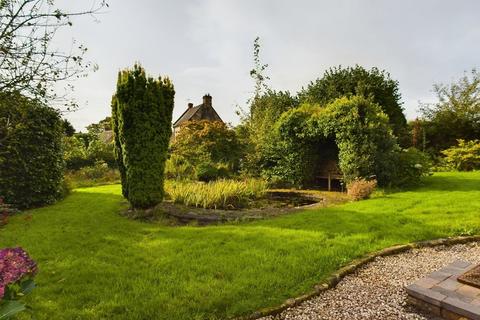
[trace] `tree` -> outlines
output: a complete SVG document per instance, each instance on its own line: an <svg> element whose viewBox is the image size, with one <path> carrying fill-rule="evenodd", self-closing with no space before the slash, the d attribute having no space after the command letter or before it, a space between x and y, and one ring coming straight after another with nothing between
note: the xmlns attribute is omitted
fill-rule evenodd
<svg viewBox="0 0 480 320"><path fill-rule="evenodd" d="M215 121L202 120L198 121L189 121L183 124L171 147L171 157L179 164L184 163L193 168L198 178L202 178L197 174L201 171L209 171L209 177L203 180L209 180L221 176L227 175L238 170L241 151L241 147L237 137L236 132L221 121ZM218 172L225 168L225 172Z"/></svg>
<svg viewBox="0 0 480 320"><path fill-rule="evenodd" d="M331 68L324 73L323 77L311 83L299 93L300 103L316 103L324 105L344 96L352 96L359 95L367 98L372 97L373 101L379 105L388 117L394 133L397 137L402 138L406 133L406 119L404 115L397 81L391 79L390 75L385 71L374 68L367 70L362 67L358 66L344 68L342 66Z"/></svg>
<svg viewBox="0 0 480 320"><path fill-rule="evenodd" d="M58 95L52 86L59 81L77 78L84 76L88 70L95 69L94 65L84 59L87 48L74 42L72 46L73 50L69 52L54 49L51 43L59 29L72 25L72 17L98 14L102 8L108 6L105 0L96 3L88 10L77 12L68 12L56 7L54 0L0 0L0 92L19 92L26 96L38 99L43 102L60 100L68 104L67 109L75 106L73 101L64 100L66 95ZM66 88L73 89L71 83L67 83Z"/></svg>
<svg viewBox="0 0 480 320"><path fill-rule="evenodd" d="M240 132L243 130L242 126L246 126L248 136L245 138L245 134L240 134L241 139L246 147L244 148L245 153L243 167L249 172L255 174L259 174L261 169L268 164L265 163L266 153L272 143L272 135L274 131L274 127L276 122L283 113L294 108L298 107L298 99L287 91L276 91L268 89L264 93L258 96L252 101L250 109L251 117L236 130Z"/></svg>
<svg viewBox="0 0 480 320"><path fill-rule="evenodd" d="M253 68L250 72L250 76L254 81L254 93L251 99L248 100L249 108L248 113L243 115L241 124L236 128L245 153L243 157L243 168L251 174L257 175L261 172L262 162L265 157L265 151L270 143L274 125L282 113L298 106L298 99L287 91L276 91L269 88L265 81L270 79L266 74L267 64L262 63L260 56L260 38L258 37L254 40L253 51Z"/></svg>
<svg viewBox="0 0 480 320"><path fill-rule="evenodd" d="M112 121L111 117L107 117L97 123L95 123L91 124L86 127L88 132L92 135L96 135L97 136L106 131L111 131L112 129Z"/></svg>
<svg viewBox="0 0 480 320"><path fill-rule="evenodd" d="M256 37L254 41L254 68L250 72L250 76L254 79L255 83L254 92L254 99L260 96L264 90L268 90L268 86L265 83L265 81L271 79L265 74L268 64L262 64L260 57L260 51L261 47L260 42L260 38Z"/></svg>
<svg viewBox="0 0 480 320"><path fill-rule="evenodd" d="M450 84L438 84L434 85L434 90L437 96L438 102L431 104L422 104L420 109L426 124L426 128L427 144L430 150L437 154L441 151L457 144L457 139L472 140L480 138L480 74L477 70L473 69L470 73L466 73L457 81Z"/></svg>
<svg viewBox="0 0 480 320"><path fill-rule="evenodd" d="M64 127L58 112L39 101L25 97L17 93L0 93L0 197L4 198L6 202L20 208L28 208L53 203L64 195L63 180L64 160L63 162L62 138L64 134Z"/></svg>
<svg viewBox="0 0 480 320"><path fill-rule="evenodd" d="M154 206L163 200L164 192L164 171L171 131L171 124L174 101L174 86L168 78L157 78L147 77L145 71L139 64L135 64L134 68L119 72L117 84L117 89L112 101L112 121L115 138L116 156L122 179L122 191L133 208L146 208Z"/></svg>
<svg viewBox="0 0 480 320"><path fill-rule="evenodd" d="M64 130L65 135L69 137L73 136L75 133L76 132L75 129L71 123L66 119L62 119L62 122Z"/></svg>

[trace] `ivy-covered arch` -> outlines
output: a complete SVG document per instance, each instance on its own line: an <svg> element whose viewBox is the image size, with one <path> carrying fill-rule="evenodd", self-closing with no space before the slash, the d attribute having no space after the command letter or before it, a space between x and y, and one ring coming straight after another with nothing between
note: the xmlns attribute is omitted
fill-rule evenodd
<svg viewBox="0 0 480 320"><path fill-rule="evenodd" d="M276 124L276 145L271 154L271 167L265 171L269 177L298 186L303 186L308 183L315 174L316 163L328 149L321 149L333 141L338 148L338 163L346 182L358 177L367 177L375 175L379 183L385 185L391 181L394 163L395 154L399 149L398 145L389 125L388 118L377 104L363 97L355 96L340 98L325 106L305 104L282 115Z"/></svg>

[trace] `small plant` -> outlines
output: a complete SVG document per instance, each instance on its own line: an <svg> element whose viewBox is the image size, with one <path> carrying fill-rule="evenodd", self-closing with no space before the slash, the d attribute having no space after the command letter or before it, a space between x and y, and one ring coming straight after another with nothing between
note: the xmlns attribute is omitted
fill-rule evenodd
<svg viewBox="0 0 480 320"><path fill-rule="evenodd" d="M355 201L363 200L364 199L368 199L376 187L377 186L377 182L374 178L374 180L367 180L363 178L358 178L347 184L347 194Z"/></svg>
<svg viewBox="0 0 480 320"><path fill-rule="evenodd" d="M34 289L35 285L33 281L33 278L37 272L37 265L22 248L6 248L1 250L0 251L0 319L9 319L16 314L26 310L27 306L21 300L21 298L28 294Z"/></svg>

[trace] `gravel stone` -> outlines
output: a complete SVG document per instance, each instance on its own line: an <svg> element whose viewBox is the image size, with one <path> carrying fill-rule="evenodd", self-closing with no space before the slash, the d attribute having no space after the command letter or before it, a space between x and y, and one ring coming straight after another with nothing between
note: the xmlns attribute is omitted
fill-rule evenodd
<svg viewBox="0 0 480 320"><path fill-rule="evenodd" d="M379 257L342 279L336 287L322 293L318 296L295 307L286 310L279 315L260 318L264 320L304 320L308 319L331 320L383 319L388 320L438 320L439 318L423 314L406 303L407 295L404 287L459 259L474 263L480 263L480 242L464 244L429 248L414 249L407 252L385 257Z"/></svg>

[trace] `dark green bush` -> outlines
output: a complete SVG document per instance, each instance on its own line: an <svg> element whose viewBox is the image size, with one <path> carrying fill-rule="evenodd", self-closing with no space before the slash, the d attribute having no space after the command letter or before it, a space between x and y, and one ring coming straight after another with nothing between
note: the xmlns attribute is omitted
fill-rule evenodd
<svg viewBox="0 0 480 320"><path fill-rule="evenodd" d="M212 181L217 179L218 175L218 169L212 163L208 162L202 162L197 165L196 170L196 176L197 180L207 182Z"/></svg>
<svg viewBox="0 0 480 320"><path fill-rule="evenodd" d="M61 198L65 192L62 185L64 165L62 147L62 137L64 133L63 123L57 111L38 102L17 94L0 94L0 195L5 201L19 208L26 208L39 206L52 203Z"/></svg>
<svg viewBox="0 0 480 320"><path fill-rule="evenodd" d="M156 79L146 76L145 70L138 64L132 69L123 70L119 73L116 93L112 101L112 120L115 139L116 157L121 175L123 194L129 201L133 208L146 208L154 206L163 200L164 194L164 176L165 164L171 132L171 124L174 99L174 90L173 85L168 78L160 78Z"/></svg>
<svg viewBox="0 0 480 320"><path fill-rule="evenodd" d="M411 186L418 185L421 181L421 177L431 174L432 164L428 155L413 147L395 152L395 164L392 170L391 186Z"/></svg>

